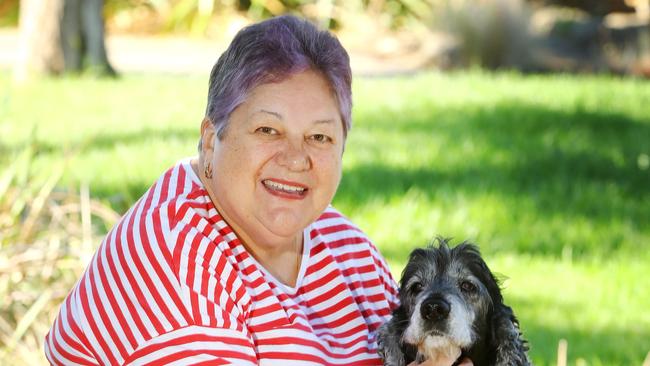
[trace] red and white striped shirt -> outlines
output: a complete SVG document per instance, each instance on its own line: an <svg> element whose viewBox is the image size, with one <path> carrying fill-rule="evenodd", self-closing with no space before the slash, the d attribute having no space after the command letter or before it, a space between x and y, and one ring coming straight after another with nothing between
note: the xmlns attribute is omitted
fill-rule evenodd
<svg viewBox="0 0 650 366"><path fill-rule="evenodd" d="M52 364L152 365L223 364L250 365L371 365L382 364L376 352L375 331L389 316L397 301L397 287L382 256L364 234L333 208L329 208L305 230L303 259L295 288L288 287L274 278L247 252L231 229L217 212L208 195L186 158L167 171L127 213L105 238L86 271L63 303L59 314L45 340L45 354Z"/></svg>

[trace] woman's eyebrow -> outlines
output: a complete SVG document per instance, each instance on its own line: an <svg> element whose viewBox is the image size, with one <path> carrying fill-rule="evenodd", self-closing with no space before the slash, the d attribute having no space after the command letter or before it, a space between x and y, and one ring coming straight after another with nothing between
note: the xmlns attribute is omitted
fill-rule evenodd
<svg viewBox="0 0 650 366"><path fill-rule="evenodd" d="M283 120L283 115L277 112L271 111L265 109L261 109L251 114L254 115L258 113L268 114L273 116L281 120ZM316 120L315 119L314 124L333 124L335 121L335 119L323 119L321 120Z"/></svg>
<svg viewBox="0 0 650 366"><path fill-rule="evenodd" d="M281 120L283 119L283 117L280 113L267 110L263 109L261 109L253 113L253 115L259 113L269 114Z"/></svg>

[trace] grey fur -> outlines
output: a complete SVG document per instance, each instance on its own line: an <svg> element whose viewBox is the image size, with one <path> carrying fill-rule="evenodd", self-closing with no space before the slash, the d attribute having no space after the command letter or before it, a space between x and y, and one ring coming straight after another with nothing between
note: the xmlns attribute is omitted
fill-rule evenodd
<svg viewBox="0 0 650 366"><path fill-rule="evenodd" d="M527 354L528 344L523 338L516 318L511 308L504 304L498 282L481 257L477 247L465 242L450 250L447 239L438 238L435 245L413 251L403 272L400 287L400 305L393 313L393 317L378 329L378 341L379 353L387 366L403 366L415 360L421 361L423 356L413 344L438 339L459 346L462 351L462 357L469 357L476 366L527 366L531 364Z"/></svg>

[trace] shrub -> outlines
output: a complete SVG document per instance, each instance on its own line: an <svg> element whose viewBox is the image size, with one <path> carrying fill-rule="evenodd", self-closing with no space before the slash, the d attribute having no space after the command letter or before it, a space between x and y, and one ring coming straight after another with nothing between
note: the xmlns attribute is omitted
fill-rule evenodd
<svg viewBox="0 0 650 366"><path fill-rule="evenodd" d="M0 364L43 364L42 343L62 300L72 287L94 251L94 240L108 227L112 226L120 216L99 202L90 199L87 187L82 187L79 193L55 189L65 167L64 161L49 170L47 176L39 176L31 166L33 155L31 148L27 148L8 165L2 161L0 175L0 293L3 303L0 313Z"/></svg>
<svg viewBox="0 0 650 366"><path fill-rule="evenodd" d="M456 66L478 66L490 69L505 68L527 69L529 65L531 37L529 33L530 12L523 0L439 0L434 7L433 18L433 28L449 34L454 37L458 45L455 57Z"/></svg>

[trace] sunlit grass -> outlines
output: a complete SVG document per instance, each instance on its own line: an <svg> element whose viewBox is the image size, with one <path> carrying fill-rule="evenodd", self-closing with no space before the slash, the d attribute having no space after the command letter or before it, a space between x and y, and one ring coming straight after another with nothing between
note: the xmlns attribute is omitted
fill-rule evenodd
<svg viewBox="0 0 650 366"><path fill-rule="evenodd" d="M582 357L589 365L639 365L650 348L650 290L650 246L650 172L647 161L650 151L650 84L644 81L606 77L536 76L473 72L454 74L433 73L399 78L355 79L354 123L344 155L344 176L334 204L369 234L387 257L397 278L411 248L424 245L437 234L478 243L493 269L509 277L505 294L520 318L538 365L553 365L558 339L567 338L571 363ZM0 73L0 169L27 145L34 146L33 170L43 173L69 159L58 188L77 192L81 184L89 184L91 196L123 213L163 171L180 158L194 154L207 93L207 76L127 75L116 81L81 79L46 80L20 87L10 86L8 73Z"/></svg>

